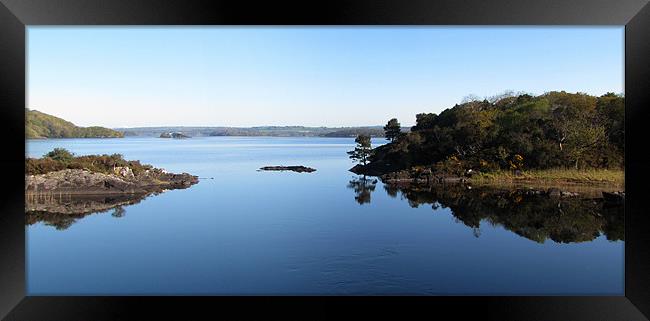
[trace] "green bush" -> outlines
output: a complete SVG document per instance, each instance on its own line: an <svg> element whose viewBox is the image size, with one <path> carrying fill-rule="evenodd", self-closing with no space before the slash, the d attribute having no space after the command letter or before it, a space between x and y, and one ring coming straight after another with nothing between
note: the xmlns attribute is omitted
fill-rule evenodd
<svg viewBox="0 0 650 321"><path fill-rule="evenodd" d="M54 150L44 155L44 157L39 159L29 158L26 159L26 174L31 175L44 174L49 172L67 169L81 169L108 174L112 174L115 167L129 167L136 176L147 170L151 170L155 168L147 164L142 164L138 161L126 161L121 154L103 155L87 155L75 157L71 152L61 148L55 148Z"/></svg>
<svg viewBox="0 0 650 321"><path fill-rule="evenodd" d="M51 151L44 155L44 157L50 158L56 161L65 162L69 162L74 158L74 154L67 150L63 148L55 148L55 149Z"/></svg>

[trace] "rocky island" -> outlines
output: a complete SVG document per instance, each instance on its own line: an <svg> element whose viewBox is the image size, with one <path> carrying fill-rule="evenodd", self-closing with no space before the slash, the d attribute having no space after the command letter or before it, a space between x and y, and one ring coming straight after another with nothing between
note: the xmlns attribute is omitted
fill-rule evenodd
<svg viewBox="0 0 650 321"><path fill-rule="evenodd" d="M25 187L26 195L60 194L73 195L140 194L145 194L172 189L186 188L198 182L198 177L186 173L176 174L136 161L126 161L120 154L106 155L90 155L76 157L65 149L56 149L39 159L26 158Z"/></svg>
<svg viewBox="0 0 650 321"><path fill-rule="evenodd" d="M67 228L81 218L94 213L113 211L112 216L121 217L125 212L124 207L137 203L151 195L155 195L170 189L185 189L198 182L198 177L186 173L176 174L136 161L127 161L120 154L75 156L65 149L57 148L40 158L27 158L25 174L25 202L26 224L30 225L41 222L61 230Z"/></svg>
<svg viewBox="0 0 650 321"><path fill-rule="evenodd" d="M179 132L165 132L160 134L159 138L173 138L177 139L190 138L190 136L184 134Z"/></svg>

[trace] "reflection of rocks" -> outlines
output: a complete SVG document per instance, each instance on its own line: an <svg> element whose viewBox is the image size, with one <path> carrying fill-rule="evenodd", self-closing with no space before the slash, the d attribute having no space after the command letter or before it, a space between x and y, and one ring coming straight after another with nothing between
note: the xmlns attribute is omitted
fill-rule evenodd
<svg viewBox="0 0 650 321"><path fill-rule="evenodd" d="M124 206L134 204L139 202L149 194L136 194L130 195L126 194L106 195L63 195L28 195L26 198L25 211L34 211L47 212L59 214L85 214L107 210L119 206Z"/></svg>
<svg viewBox="0 0 650 321"><path fill-rule="evenodd" d="M378 180L373 178L368 178L365 176L360 176L350 181L347 187L354 190L355 194L356 194L355 199L361 206L366 203L370 203L371 199L371 193L375 190Z"/></svg>
<svg viewBox="0 0 650 321"><path fill-rule="evenodd" d="M58 229L66 229L78 219L92 213L105 212L114 208L113 217L123 217L126 210L122 207L137 203L149 195L159 193L169 189L185 189L198 182L198 177L185 173L179 174L169 173L161 169L152 168L143 170L139 168L133 169L127 166L113 166L112 171L104 172L93 172L82 169L67 169L36 175L26 175L25 192L25 208L28 224L39 222L54 226Z"/></svg>
<svg viewBox="0 0 650 321"><path fill-rule="evenodd" d="M123 207L138 203L151 194L118 194L105 196L95 195L64 195L56 196L51 194L49 195L27 195L25 207L26 215L26 224L31 225L40 222L50 225L62 230L67 228L81 218L94 213L107 212L113 210L112 216L117 217L123 217L126 211Z"/></svg>
<svg viewBox="0 0 650 321"><path fill-rule="evenodd" d="M413 208L423 204L431 204L434 210L439 207L450 208L453 216L473 230L474 235L480 235L480 224L485 221L493 225L499 225L519 235L540 243L548 239L561 243L583 242L590 241L603 234L610 240L624 240L623 206L607 206L601 198L589 199L574 197L553 192L554 197L548 197L552 193L528 189L500 189L483 186L474 188L464 185L456 184L420 186L408 184L385 187L390 196L396 195L396 188Z"/></svg>
<svg viewBox="0 0 650 321"><path fill-rule="evenodd" d="M147 193L169 189L186 188L198 182L198 177L186 173L180 174L175 174L156 169L147 170L136 176L129 167L116 167L113 174L107 174L80 169L68 169L37 175L26 175L25 194L47 194L51 193L78 194L96 194L100 195L128 193Z"/></svg>

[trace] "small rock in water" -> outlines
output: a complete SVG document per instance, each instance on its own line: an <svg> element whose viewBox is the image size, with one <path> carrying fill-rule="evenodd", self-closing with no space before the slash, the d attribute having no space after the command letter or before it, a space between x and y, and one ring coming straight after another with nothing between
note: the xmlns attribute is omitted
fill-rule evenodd
<svg viewBox="0 0 650 321"><path fill-rule="evenodd" d="M316 171L316 169L311 168L303 166L267 166L260 168L260 170L267 171L287 171L302 172L306 172L308 173Z"/></svg>

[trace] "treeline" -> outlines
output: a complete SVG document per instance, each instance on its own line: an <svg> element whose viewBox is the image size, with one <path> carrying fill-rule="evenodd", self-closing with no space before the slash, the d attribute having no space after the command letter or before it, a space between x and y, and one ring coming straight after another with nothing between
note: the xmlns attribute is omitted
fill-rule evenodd
<svg viewBox="0 0 650 321"><path fill-rule="evenodd" d="M70 122L57 117L34 110L26 109L25 128L25 132L26 138L94 138L117 137L124 137L123 133L107 128L95 126L89 127L79 127Z"/></svg>
<svg viewBox="0 0 650 321"><path fill-rule="evenodd" d="M568 168L576 169L595 168L624 168L624 97L611 93L597 97L582 93L550 92L537 96L525 94L517 95L505 95L489 100L475 100L456 105L438 114L424 113L416 115L416 125L412 127L410 133L402 133L396 120L391 120L385 128L387 136L392 142L374 149L366 169L374 171L385 172L420 166L430 166L440 171L460 173L469 169L485 171L508 169L516 170L529 169Z"/></svg>

